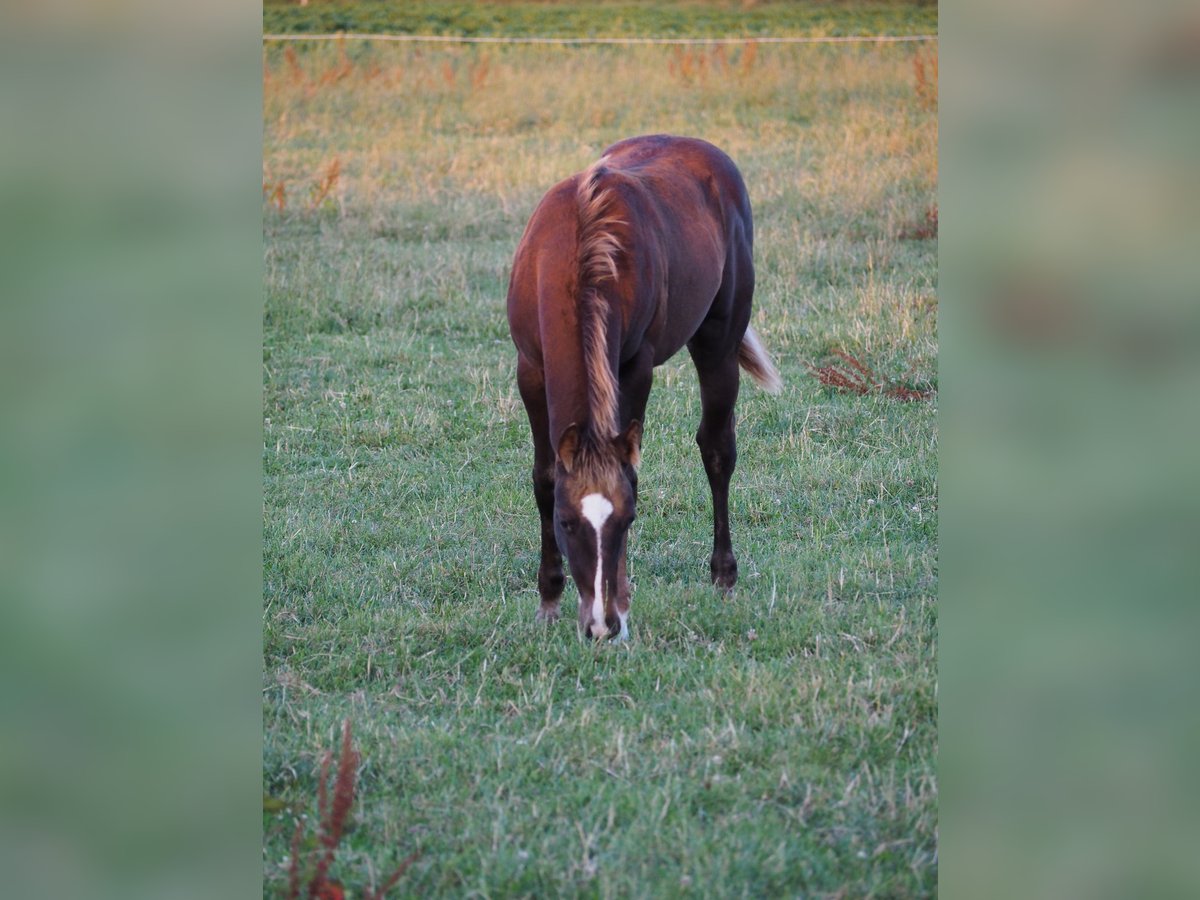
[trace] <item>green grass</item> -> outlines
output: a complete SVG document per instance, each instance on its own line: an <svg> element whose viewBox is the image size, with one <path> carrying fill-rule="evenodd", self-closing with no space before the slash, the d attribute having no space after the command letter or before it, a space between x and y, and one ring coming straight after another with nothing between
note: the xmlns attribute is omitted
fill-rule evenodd
<svg viewBox="0 0 1200 900"><path fill-rule="evenodd" d="M802 3L779 0L772 2L696 2L652 3L623 0L544 2L525 0L476 3L424 1L397 3L386 0L316 0L303 7L293 0L265 0L263 30L268 33L378 32L419 34L555 36L652 36L712 37L717 36L893 34L933 33L937 30L937 2L915 3L881 1L844 3L830 0Z"/></svg>
<svg viewBox="0 0 1200 900"><path fill-rule="evenodd" d="M936 240L902 239L936 202L936 112L916 92L913 47L759 47L755 54L646 48L413 48L387 45L264 49L264 238L266 281L264 369L264 791L287 807L264 812L264 894L282 892L295 814L315 812L320 760L349 716L363 760L355 817L333 873L353 889L377 881L416 848L422 853L393 896L931 896L937 880L937 404L830 393L805 368L843 347L887 377L936 388ZM531 448L503 309L508 267L523 225L543 191L621 136L660 130L700 135L727 149L742 168L756 209L756 328L780 365L786 390L771 398L744 381L731 512L742 580L729 600L707 585L712 510L697 450L698 388L685 354L658 370L647 415L639 517L631 535L632 641L621 647L582 644L570 614L550 630L536 625L537 520L529 480ZM341 175L317 203L314 186L335 158Z"/></svg>

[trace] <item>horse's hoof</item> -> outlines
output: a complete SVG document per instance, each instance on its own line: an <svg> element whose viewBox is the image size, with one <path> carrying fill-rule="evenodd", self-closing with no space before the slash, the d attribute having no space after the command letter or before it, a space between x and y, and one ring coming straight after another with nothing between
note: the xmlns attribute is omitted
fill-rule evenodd
<svg viewBox="0 0 1200 900"><path fill-rule="evenodd" d="M549 607L541 606L538 610L535 616L535 621L551 624L557 621L560 617L560 612L558 607Z"/></svg>
<svg viewBox="0 0 1200 900"><path fill-rule="evenodd" d="M724 593L729 594L733 589L738 579L738 570L736 562L732 558L719 563L715 559L711 565L711 576L713 584Z"/></svg>

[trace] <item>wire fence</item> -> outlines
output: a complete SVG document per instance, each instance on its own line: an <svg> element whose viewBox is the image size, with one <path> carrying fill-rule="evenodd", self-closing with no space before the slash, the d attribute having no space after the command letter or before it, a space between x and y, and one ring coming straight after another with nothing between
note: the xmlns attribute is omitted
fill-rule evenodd
<svg viewBox="0 0 1200 900"><path fill-rule="evenodd" d="M933 42L938 40L937 34L897 35L808 36L764 36L685 38L657 37L529 37L427 35L373 33L339 33L325 34L262 34L263 42L335 41L342 40L419 43L500 44L587 45L701 45L758 43L763 44L824 44Z"/></svg>

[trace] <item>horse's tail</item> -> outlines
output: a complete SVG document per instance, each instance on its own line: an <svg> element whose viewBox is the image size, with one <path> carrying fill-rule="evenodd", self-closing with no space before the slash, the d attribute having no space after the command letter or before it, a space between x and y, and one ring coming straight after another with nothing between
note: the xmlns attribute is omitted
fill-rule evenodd
<svg viewBox="0 0 1200 900"><path fill-rule="evenodd" d="M778 394L782 388L782 380L773 362L752 327L748 326L738 350L738 362L761 388L772 394Z"/></svg>

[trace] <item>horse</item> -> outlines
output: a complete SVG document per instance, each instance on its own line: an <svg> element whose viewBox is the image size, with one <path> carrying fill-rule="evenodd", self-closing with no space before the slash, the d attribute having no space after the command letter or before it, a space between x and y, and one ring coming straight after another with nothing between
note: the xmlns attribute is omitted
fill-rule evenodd
<svg viewBox="0 0 1200 900"><path fill-rule="evenodd" d="M752 214L745 184L735 164L722 150L700 139L650 134L623 140L608 147L594 165L552 187L535 208L516 250L506 299L510 332L517 351L516 381L529 421L534 445L533 488L541 526L538 621L557 621L565 580L561 556L565 554L579 593L578 622L581 637L626 639L631 596L626 560L627 535L635 517L644 413L655 369L686 345L699 378L702 412L696 438L712 495L714 535L710 564L711 582L728 592L739 574L729 531L728 490L736 462L735 404L739 391L739 366L770 394L781 390L780 374L749 323L754 286Z"/></svg>

